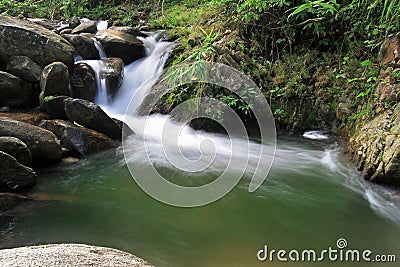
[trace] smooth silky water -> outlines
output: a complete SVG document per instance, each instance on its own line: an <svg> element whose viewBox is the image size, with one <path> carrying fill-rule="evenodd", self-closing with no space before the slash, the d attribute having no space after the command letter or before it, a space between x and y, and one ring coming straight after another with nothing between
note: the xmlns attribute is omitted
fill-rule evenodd
<svg viewBox="0 0 400 267"><path fill-rule="evenodd" d="M345 238L351 249L370 249L376 254L395 254L399 259L400 237L400 196L398 191L365 182L360 175L344 161L338 145L330 138L326 140L310 140L300 136L296 138L279 138L274 162L268 178L257 191L249 194L248 189L252 168L258 160L254 155L249 157L249 168L240 182L229 194L214 203L198 208L181 208L169 206L153 199L141 190L129 173L125 160L122 147L83 160L72 166L61 165L39 172L38 184L31 195L38 201L31 201L6 214L0 215L0 248L53 243L83 243L117 248L130 252L147 260L157 266L280 266L287 263L257 261L257 252L266 245L271 249L314 249L318 251L331 247L336 248L336 239ZM152 163L157 166L166 178L178 184L189 185L205 184L216 178L231 153L234 160L242 160L246 156L239 151L231 152L226 137L192 130L186 126L183 132L183 152L190 156L197 157L201 142L207 139L216 145L215 164L206 171L189 175L171 167L163 156L159 135L160 126L170 119L166 116L153 115L148 118L149 126L155 128L146 134L140 132L126 140L132 150L127 160L132 164L145 164L147 155L143 146L143 138L148 140L147 147ZM110 116L125 119L122 115L134 92L148 78L161 70L173 45L165 42L157 42L157 36L151 36L144 40L148 48L147 57L126 66L124 82L118 96L112 102L102 90L96 100ZM132 104L138 105L143 101L144 93L136 97ZM250 150L258 152L260 144L251 141ZM321 265L317 263L293 263L304 266ZM141 122L143 118L135 117L131 126ZM353 265L345 262L330 263L337 266ZM388 264L381 264L378 266L395 266ZM368 266L365 262L359 266Z"/></svg>

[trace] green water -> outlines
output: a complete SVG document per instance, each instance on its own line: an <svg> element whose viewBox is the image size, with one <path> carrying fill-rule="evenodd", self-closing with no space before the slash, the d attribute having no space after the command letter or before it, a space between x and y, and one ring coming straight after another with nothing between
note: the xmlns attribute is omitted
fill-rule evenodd
<svg viewBox="0 0 400 267"><path fill-rule="evenodd" d="M258 262L256 253L266 244L273 249L312 249L321 250L335 245L338 238L346 238L349 248L370 249L375 253L399 255L400 241L400 213L399 194L395 191L366 183L352 170L340 161L340 152L330 149L325 145L301 139L279 141L277 157L268 179L257 191L251 194L247 192L248 180L243 179L237 187L221 200L201 208L176 208L158 202L147 195L135 184L126 167L120 150L109 152L81 162L73 166L44 171L40 175L39 183L33 194L44 200L20 206L0 223L0 248L66 242L81 243L112 247L133 253L158 266L283 266L278 262ZM326 263L322 265L346 266L351 264L343 262ZM295 265L309 266L322 264L302 262ZM395 263L380 263L373 266L396 266ZM365 262L358 266L369 266Z"/></svg>

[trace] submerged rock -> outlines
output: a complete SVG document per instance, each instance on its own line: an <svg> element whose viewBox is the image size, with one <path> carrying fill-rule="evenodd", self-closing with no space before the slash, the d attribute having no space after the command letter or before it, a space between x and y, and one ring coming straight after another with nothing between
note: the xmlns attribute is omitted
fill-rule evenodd
<svg viewBox="0 0 400 267"><path fill-rule="evenodd" d="M20 194L18 194L5 192L1 192L0 195L0 213L12 208L20 204L32 199L28 197Z"/></svg>
<svg viewBox="0 0 400 267"><path fill-rule="evenodd" d="M69 42L57 34L41 26L29 21L6 17L0 17L0 55L6 60L15 55L26 56L34 61L42 67L59 60L68 66L72 66L74 62L75 49Z"/></svg>
<svg viewBox="0 0 400 267"><path fill-rule="evenodd" d="M17 162L15 158L8 154L4 152L0 151L0 188L7 191L22 191L30 188L35 185L36 181L36 173L32 169L25 166Z"/></svg>
<svg viewBox="0 0 400 267"><path fill-rule="evenodd" d="M81 244L53 244L49 245L34 246L0 250L0 261L6 266L90 266L119 266L142 267L153 267L149 263L129 253L110 248L92 246Z"/></svg>
<svg viewBox="0 0 400 267"><path fill-rule="evenodd" d="M10 73L26 81L31 82L39 82L41 77L42 72L42 68L32 60L29 58L25 56L11 56L8 62L6 70Z"/></svg>
<svg viewBox="0 0 400 267"><path fill-rule="evenodd" d="M65 99L65 109L67 117L70 121L75 122L81 125L97 131L106 135L116 140L121 140L122 134L122 130L99 106L91 102L81 99Z"/></svg>
<svg viewBox="0 0 400 267"><path fill-rule="evenodd" d="M43 93L43 97L51 96L64 95L68 95L69 78L68 67L61 62L53 62L44 68L41 78L40 86Z"/></svg>
<svg viewBox="0 0 400 267"><path fill-rule="evenodd" d="M90 129L79 126L74 125L73 123L60 120L48 120L43 122L40 126L52 132L60 139L62 146L66 148L74 154L78 154L84 156L90 155L116 147L117 143L110 138L105 135Z"/></svg>
<svg viewBox="0 0 400 267"><path fill-rule="evenodd" d="M75 64L72 71L71 80L71 88L73 97L87 100L93 102L97 92L97 87L96 74L92 68L89 64L82 62L78 62L80 63Z"/></svg>
<svg viewBox="0 0 400 267"><path fill-rule="evenodd" d="M4 136L0 136L0 151L2 151L14 157L17 161L23 165L27 166L31 166L33 161L31 152L30 151L26 144L24 143L19 139L14 137Z"/></svg>
<svg viewBox="0 0 400 267"><path fill-rule="evenodd" d="M95 22L93 21L86 21L88 22L84 22L79 25L72 30L72 34L87 33L95 33L97 31L97 27Z"/></svg>
<svg viewBox="0 0 400 267"><path fill-rule="evenodd" d="M11 74L6 72L0 71L0 106L7 106L13 108L28 107L32 107L36 106L38 102L37 97L37 92L33 89L31 85L19 78Z"/></svg>
<svg viewBox="0 0 400 267"><path fill-rule="evenodd" d="M123 81L124 71L124 65L123 61L119 58L106 58L108 59L103 59L103 68L101 68L100 73L100 78L105 80L106 86L108 90L108 94L113 98L116 94L121 86Z"/></svg>
<svg viewBox="0 0 400 267"><path fill-rule="evenodd" d="M93 40L90 38L86 36L79 35L73 34L64 34L63 37L69 41L75 48L76 49L78 54L84 59L90 60L91 59L99 59L99 53L96 48Z"/></svg>
<svg viewBox="0 0 400 267"><path fill-rule="evenodd" d="M124 62L127 65L136 60L141 58L145 56L145 49L142 42L134 35L130 34L120 31L107 29L96 32L95 38L100 41L105 50L106 54L110 57L114 57L121 58Z"/></svg>
<svg viewBox="0 0 400 267"><path fill-rule="evenodd" d="M25 143L31 152L33 157L34 163L43 163L56 161L60 160L62 155L62 151L61 146L58 139L53 133L49 131L36 126L31 125L26 123L5 118L0 118L0 136L10 136L15 137L19 139Z"/></svg>

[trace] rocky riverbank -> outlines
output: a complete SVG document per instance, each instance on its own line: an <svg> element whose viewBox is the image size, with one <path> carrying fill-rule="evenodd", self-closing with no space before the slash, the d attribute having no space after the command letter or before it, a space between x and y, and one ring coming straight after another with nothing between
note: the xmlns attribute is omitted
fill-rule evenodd
<svg viewBox="0 0 400 267"><path fill-rule="evenodd" d="M110 248L100 247L81 244L52 244L48 245L34 246L0 250L0 261L3 266L13 267L16 266L95 266L119 266L142 267L151 267L151 265L144 260L137 257L129 253Z"/></svg>
<svg viewBox="0 0 400 267"><path fill-rule="evenodd" d="M35 169L59 162L64 158L81 158L119 146L122 136L122 122L111 118L97 105L93 103L100 85L96 79L102 79L109 91L108 95L112 98L117 94L123 79L125 65L145 56L145 48L137 36L146 36L132 27L114 27L107 29L95 22L71 18L69 24L61 24L46 20L22 19L7 17L0 17L0 168L0 191L7 192L0 195L0 203L15 203L22 199L11 193L25 192L35 185L37 177ZM86 60L94 60L102 66L97 74ZM4 204L1 210L13 205ZM100 59L106 52L109 57Z"/></svg>

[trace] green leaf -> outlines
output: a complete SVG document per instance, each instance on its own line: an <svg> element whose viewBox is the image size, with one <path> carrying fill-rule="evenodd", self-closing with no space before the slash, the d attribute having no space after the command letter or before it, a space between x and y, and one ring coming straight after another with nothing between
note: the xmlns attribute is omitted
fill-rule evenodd
<svg viewBox="0 0 400 267"><path fill-rule="evenodd" d="M372 64L374 63L370 60L365 60L363 61L359 64L363 67L366 67L371 65Z"/></svg>

